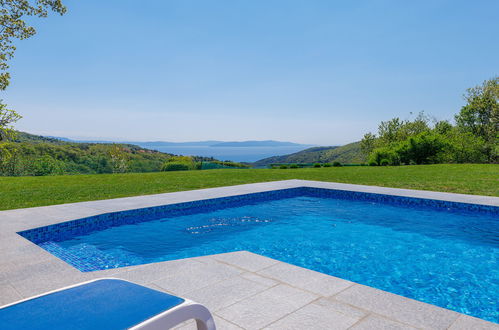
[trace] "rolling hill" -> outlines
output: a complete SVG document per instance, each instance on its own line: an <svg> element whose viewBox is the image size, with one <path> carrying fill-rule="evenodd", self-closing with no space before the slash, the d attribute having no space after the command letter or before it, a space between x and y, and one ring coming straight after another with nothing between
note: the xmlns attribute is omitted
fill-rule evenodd
<svg viewBox="0 0 499 330"><path fill-rule="evenodd" d="M313 147L288 155L270 157L254 162L252 165L256 167L264 167L273 164L278 164L285 163L283 164L298 163L330 163L334 162L347 163L362 163L366 162L365 156L361 153L360 146L360 142L356 142L341 146Z"/></svg>
<svg viewBox="0 0 499 330"><path fill-rule="evenodd" d="M14 141L5 143L1 146L12 156L5 159L0 158L0 176L19 176L65 174L97 174L113 172L113 161L111 154L115 148L115 144L105 143L85 143L62 140L58 138L39 136L19 131ZM164 163L175 155L157 151L130 144L120 144L120 151L127 164L128 172L152 172L159 171ZM200 157L194 156L194 161L213 161L212 157Z"/></svg>

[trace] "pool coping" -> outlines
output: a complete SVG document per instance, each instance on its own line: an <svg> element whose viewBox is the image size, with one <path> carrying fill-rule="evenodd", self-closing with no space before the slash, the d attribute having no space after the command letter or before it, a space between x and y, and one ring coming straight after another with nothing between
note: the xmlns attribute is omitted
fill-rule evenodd
<svg viewBox="0 0 499 330"><path fill-rule="evenodd" d="M475 328L499 329L499 325L386 292L247 252L235 252L226 254L193 258L86 273L81 272L17 234L20 231L106 213L172 204L291 188L308 187L351 191L494 206L499 206L499 197L471 195L303 180L285 180L160 194L139 196L11 210L0 211L0 305L60 287L94 278L114 276L131 279L139 283L172 293L187 296L213 307L218 323L224 327L255 328L273 327L282 328L296 324L306 326L306 322L311 322L310 315L315 315L314 322L331 322L331 317L343 328L373 328L394 325L405 327L454 329ZM221 280L214 282L201 283L205 291L213 290L209 297L196 290L184 290L198 280L184 269L196 269L195 276L204 278L208 275ZM292 304L285 310L272 310L272 305L263 311L261 306L283 295L288 296ZM260 313L253 318L267 322L252 324L246 313L254 307ZM241 298L231 304L219 309L220 301L232 302L233 298L224 297L228 292ZM171 283L176 283L181 278L190 279L190 283L181 282L177 288L166 282L167 277ZM246 298L232 291L249 291ZM234 287L223 287L229 281ZM218 294L222 295L217 299L211 299Z"/></svg>

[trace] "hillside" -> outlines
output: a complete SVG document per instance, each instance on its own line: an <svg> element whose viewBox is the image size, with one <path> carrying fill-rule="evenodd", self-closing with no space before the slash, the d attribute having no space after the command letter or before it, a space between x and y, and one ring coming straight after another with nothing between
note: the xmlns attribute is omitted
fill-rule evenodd
<svg viewBox="0 0 499 330"><path fill-rule="evenodd" d="M266 158L253 163L254 167L264 167L273 164L279 164L283 163L287 164L294 163L330 163L334 162L347 163L362 163L366 161L365 157L360 150L360 142L356 142L341 146L319 147L309 148L289 155L277 156Z"/></svg>
<svg viewBox="0 0 499 330"><path fill-rule="evenodd" d="M80 143L69 141L65 141L55 138L34 135L19 131L16 139L12 142L7 143L3 146L12 156L6 160L0 159L0 175L7 176L45 175L62 174L91 174L112 173L116 171L114 167L116 160L110 155L118 150L119 161L126 161L128 172L152 172L159 171L162 165L174 155L144 148L130 144L122 144L118 145L102 143ZM193 157L197 161L214 159L205 157Z"/></svg>

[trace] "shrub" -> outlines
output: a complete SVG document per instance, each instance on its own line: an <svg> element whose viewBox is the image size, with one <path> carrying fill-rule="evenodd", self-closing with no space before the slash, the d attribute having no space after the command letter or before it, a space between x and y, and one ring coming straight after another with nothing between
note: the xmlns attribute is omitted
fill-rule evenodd
<svg viewBox="0 0 499 330"><path fill-rule="evenodd" d="M390 163L391 162L387 159L383 159L380 161L380 165L383 166L388 166Z"/></svg>
<svg viewBox="0 0 499 330"><path fill-rule="evenodd" d="M424 164L439 163L443 156L449 145L447 141L441 135L425 132L413 137L411 137L407 140L399 144L395 151L398 156L399 162L408 163L412 161L418 164Z"/></svg>
<svg viewBox="0 0 499 330"><path fill-rule="evenodd" d="M246 164L239 163L231 161L217 161L216 160L209 162L211 163L220 165L224 167L228 167L243 168L249 168L250 166Z"/></svg>
<svg viewBox="0 0 499 330"><path fill-rule="evenodd" d="M43 176L48 175L63 174L63 164L55 159L48 155L42 157L35 160L33 164L33 169L34 167L33 174L36 176Z"/></svg>
<svg viewBox="0 0 499 330"><path fill-rule="evenodd" d="M343 165L339 162L335 161L334 163L333 161L333 166L336 167L340 167Z"/></svg>
<svg viewBox="0 0 499 330"><path fill-rule="evenodd" d="M168 162L164 164L161 170L164 171L182 171L189 170L189 165L185 163L179 162Z"/></svg>
<svg viewBox="0 0 499 330"><path fill-rule="evenodd" d="M284 165L280 165L279 168L282 169L287 169L288 167L289 166L282 164Z"/></svg>
<svg viewBox="0 0 499 330"><path fill-rule="evenodd" d="M400 158L397 152L394 150L390 148L386 147L382 148L378 148L373 151L370 155L369 160L369 164L374 163L377 165L381 165L381 161L384 160L388 160L388 164L391 165L396 165L400 164Z"/></svg>
<svg viewBox="0 0 499 330"><path fill-rule="evenodd" d="M320 168L321 166L321 164L320 163L316 163L312 166L315 168Z"/></svg>
<svg viewBox="0 0 499 330"><path fill-rule="evenodd" d="M324 162L323 167L331 167L332 166L331 163L325 163Z"/></svg>
<svg viewBox="0 0 499 330"><path fill-rule="evenodd" d="M376 161L372 160L368 163L368 166L378 166L378 163Z"/></svg>
<svg viewBox="0 0 499 330"><path fill-rule="evenodd" d="M298 168L300 167L296 164L291 164L289 167L289 168L294 169Z"/></svg>

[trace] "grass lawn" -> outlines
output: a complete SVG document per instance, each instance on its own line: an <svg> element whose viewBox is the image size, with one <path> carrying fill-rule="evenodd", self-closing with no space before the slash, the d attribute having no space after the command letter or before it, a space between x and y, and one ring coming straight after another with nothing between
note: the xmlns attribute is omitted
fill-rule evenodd
<svg viewBox="0 0 499 330"><path fill-rule="evenodd" d="M31 207L103 199L168 192L269 181L292 179L301 179L393 187L482 195L499 196L499 165L471 165L467 164L447 165L431 165L388 167L349 167L327 168L285 169L214 170L174 172L85 175L33 177L0 177L0 210Z"/></svg>

